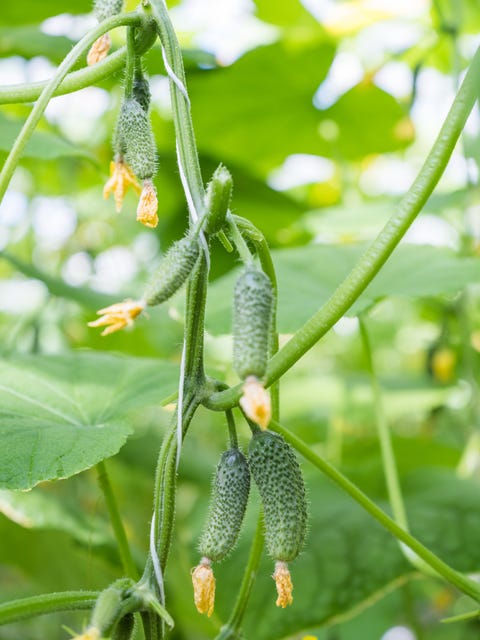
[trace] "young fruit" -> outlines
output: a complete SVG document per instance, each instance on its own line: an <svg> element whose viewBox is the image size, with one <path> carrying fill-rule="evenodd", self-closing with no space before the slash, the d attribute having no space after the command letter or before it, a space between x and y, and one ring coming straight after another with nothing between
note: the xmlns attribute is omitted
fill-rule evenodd
<svg viewBox="0 0 480 640"><path fill-rule="evenodd" d="M192 572L192 580L194 588L194 599L197 610L210 616L213 612L215 592L215 580L211 566L212 561L219 561L226 557L235 545L239 535L248 499L250 486L250 475L247 461L244 455L237 448L232 448L223 453L217 468L214 480L209 512L199 546L202 557L200 563Z"/></svg>
<svg viewBox="0 0 480 640"><path fill-rule="evenodd" d="M233 322L234 350L233 361L234 369L243 380L250 376L260 379L265 375L268 357L269 337L272 319L274 297L271 282L264 272L253 265L249 265L243 269L235 284L234 293Z"/></svg>
<svg viewBox="0 0 480 640"><path fill-rule="evenodd" d="M221 229L225 222L225 218L231 201L233 183L231 174L224 166L220 164L213 174L212 179L207 187L205 199L205 207L208 213L205 229L206 233L212 235L218 233Z"/></svg>
<svg viewBox="0 0 480 640"><path fill-rule="evenodd" d="M133 98L125 98L122 104L118 122L116 143L123 149L125 149L125 158L126 162L136 176L142 180L151 179L156 171L156 146L148 116L145 110L137 100Z"/></svg>
<svg viewBox="0 0 480 640"><path fill-rule="evenodd" d="M269 552L276 562L275 578L278 592L277 606L285 607L292 602L292 586L287 564L298 556L303 546L306 534L307 510L305 487L301 471L293 450L280 435L270 431L258 431L253 436L249 446L249 465L254 479L258 487L264 508L264 516L266 541Z"/></svg>
<svg viewBox="0 0 480 640"><path fill-rule="evenodd" d="M99 22L104 20L109 17L116 15L121 12L125 0L95 0L93 10L94 13Z"/></svg>
<svg viewBox="0 0 480 640"><path fill-rule="evenodd" d="M187 236L173 244L162 260L155 274L146 289L144 296L147 305L152 306L160 304L172 296L184 283L192 271L198 259L200 250L197 239L187 235Z"/></svg>

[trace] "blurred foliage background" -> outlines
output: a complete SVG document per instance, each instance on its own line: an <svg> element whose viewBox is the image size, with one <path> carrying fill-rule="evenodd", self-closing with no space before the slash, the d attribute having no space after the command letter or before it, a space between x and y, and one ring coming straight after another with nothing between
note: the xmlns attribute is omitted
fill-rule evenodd
<svg viewBox="0 0 480 640"><path fill-rule="evenodd" d="M11 448L0 455L0 595L2 600L50 591L102 588L122 573L92 464L121 450L108 464L139 567L146 555L156 454L170 413L157 405L175 390L182 335L182 296L142 317L133 329L104 338L85 324L104 303L138 295L164 250L186 229L186 206L178 174L166 76L158 43L146 58L153 92L152 116L161 167L155 180L160 204L158 229L148 230L135 223L135 197L129 194L121 214L101 196L111 156L111 136L122 93L122 74L71 95L53 99L0 207L0 435L19 428L29 467L18 472ZM467 64L479 42L480 12L477 0L412 0L399 3L369 0L186 0L172 4L172 17L183 46L193 117L205 181L221 160L234 177L233 211L254 221L271 245L280 283L279 328L284 341L326 300L391 214L415 176L445 116ZM413 533L458 570L480 570L479 441L478 379L480 342L480 199L478 177L480 120L477 105L436 191L394 255L348 315L283 378L281 389L281 420L388 509L365 355L359 335L357 315L362 311L368 326ZM304 464L312 515L306 550L292 568L295 603L288 611L276 610L268 558L263 563L246 618L246 637L253 640L301 639L308 634L322 640L466 640L478 637L480 624L474 620L445 626L439 620L472 607L449 586L414 573L394 540L336 488ZM212 472L227 439L223 417L201 410L194 420L181 461L175 542L167 579L168 604L176 622L172 639L211 639L229 615L242 574L257 509L252 503L240 546L219 568L216 614L208 620L195 613L189 571L197 562L196 542L205 516ZM20 0L4 5L0 22L1 84L47 79L77 39L94 23L88 0L74 2ZM213 249L206 341L208 370L230 383L237 382L231 368L230 305L235 260L218 243ZM41 466L36 448L41 428L53 426L38 404L42 401L72 417L71 397L98 428L100 399L105 439L93 428L80 449L77 439L67 444L76 451L62 468L55 459ZM0 628L0 640L66 638L62 623L80 631L87 614L54 615ZM8 105L0 110L0 155L3 162L30 106ZM124 43L123 29L112 34L116 48ZM61 418L56 437L65 445ZM249 432L241 425L241 441L246 444Z"/></svg>

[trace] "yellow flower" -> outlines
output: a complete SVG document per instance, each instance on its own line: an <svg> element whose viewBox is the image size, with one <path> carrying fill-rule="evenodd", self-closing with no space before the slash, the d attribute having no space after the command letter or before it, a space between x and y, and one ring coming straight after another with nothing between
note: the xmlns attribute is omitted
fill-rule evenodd
<svg viewBox="0 0 480 640"><path fill-rule="evenodd" d="M158 207L158 200L154 185L151 180L145 180L142 192L141 193L137 211L137 221L148 227L155 228L158 223L158 217L157 213Z"/></svg>
<svg viewBox="0 0 480 640"><path fill-rule="evenodd" d="M121 158L110 162L110 178L106 183L103 190L103 196L106 200L113 191L116 211L120 212L126 192L130 186L132 187L137 194L140 194L141 188L130 169Z"/></svg>
<svg viewBox="0 0 480 640"><path fill-rule="evenodd" d="M287 565L285 562L277 561L275 565L275 571L272 577L275 579L278 597L275 604L279 607L285 608L287 605L291 605L293 601L292 593L293 587L289 570Z"/></svg>
<svg viewBox="0 0 480 640"><path fill-rule="evenodd" d="M96 320L89 322L87 326L94 327L99 327L106 326L101 335L104 336L122 329L127 326L132 326L134 319L145 309L145 303L143 300L137 301L127 300L120 303L117 303L98 311L97 314L102 316Z"/></svg>
<svg viewBox="0 0 480 640"><path fill-rule="evenodd" d="M212 614L214 609L215 591L215 578L211 566L211 561L207 558L202 558L200 564L192 570L192 581L194 589L194 599L195 605L199 613L206 613L209 618Z"/></svg>
<svg viewBox="0 0 480 640"><path fill-rule="evenodd" d="M89 627L83 634L79 635L75 635L75 637L71 639L73 640L100 640L100 632L98 628L96 627Z"/></svg>
<svg viewBox="0 0 480 640"><path fill-rule="evenodd" d="M104 59L107 55L110 49L111 45L111 39L108 33L106 33L96 40L91 47L87 55L87 65L91 66L99 62Z"/></svg>
<svg viewBox="0 0 480 640"><path fill-rule="evenodd" d="M248 376L242 388L243 393L239 402L241 407L249 419L255 422L263 429L267 428L271 419L271 403L269 394L260 381L254 376Z"/></svg>

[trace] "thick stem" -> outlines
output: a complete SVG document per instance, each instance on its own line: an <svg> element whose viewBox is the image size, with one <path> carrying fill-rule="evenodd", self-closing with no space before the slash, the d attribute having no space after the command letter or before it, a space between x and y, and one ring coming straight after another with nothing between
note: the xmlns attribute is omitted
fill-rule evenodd
<svg viewBox="0 0 480 640"><path fill-rule="evenodd" d="M107 470L105 460L97 464L97 468L99 485L103 493L113 531L116 539L123 568L125 575L133 579L138 578L138 573L130 549L126 534L112 487Z"/></svg>
<svg viewBox="0 0 480 640"><path fill-rule="evenodd" d="M0 605L0 625L8 624L25 619L50 613L72 610L87 610L93 608L99 593L94 591L72 591L68 592L64 592L45 594L11 601Z"/></svg>
<svg viewBox="0 0 480 640"><path fill-rule="evenodd" d="M11 179L25 147L36 127L55 91L71 68L97 39L105 33L116 27L128 25L139 25L143 19L140 14L134 12L127 14L122 14L106 19L82 38L64 59L58 68L54 76L45 87L18 135L0 174L0 201L2 200Z"/></svg>
<svg viewBox="0 0 480 640"><path fill-rule="evenodd" d="M339 471L311 450L310 446L277 422L272 421L270 425L271 429L281 434L302 456L308 460L347 493L387 530L416 554L440 576L464 593L480 603L480 585L452 568L439 558L409 533L402 528L353 483Z"/></svg>
<svg viewBox="0 0 480 640"><path fill-rule="evenodd" d="M400 241L425 204L439 180L446 166L477 97L480 68L480 48L476 53L435 142L426 160L413 184L402 200L396 213L391 217L377 237L327 302L294 335L290 340L270 361L267 373L267 380L270 385L278 379L300 359L345 313L354 303L379 271ZM223 411L237 404L241 393L241 384L228 390L213 394L206 403L209 408Z"/></svg>

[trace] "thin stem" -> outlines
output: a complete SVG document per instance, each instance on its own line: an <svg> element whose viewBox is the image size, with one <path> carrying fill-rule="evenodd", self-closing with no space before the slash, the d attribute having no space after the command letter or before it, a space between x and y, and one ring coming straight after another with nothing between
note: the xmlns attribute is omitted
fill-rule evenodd
<svg viewBox="0 0 480 640"><path fill-rule="evenodd" d="M0 201L2 200L11 179L25 147L35 129L55 91L67 74L70 69L80 58L89 47L101 36L112 29L120 26L141 24L142 17L136 12L125 14L119 14L103 21L83 37L73 48L61 63L53 77L44 88L38 100L29 115L15 141L0 174Z"/></svg>
<svg viewBox="0 0 480 640"><path fill-rule="evenodd" d="M135 45L135 27L127 27L127 55L125 69L124 91L127 98L132 97L135 65L136 60Z"/></svg>
<svg viewBox="0 0 480 640"><path fill-rule="evenodd" d="M263 525L263 515L260 511L257 521L256 529L252 543L250 553L240 589L233 610L227 623L222 628L219 634L217 635L216 640L223 640L239 638L241 627L248 603L253 587L258 569L262 553L264 540Z"/></svg>
<svg viewBox="0 0 480 640"><path fill-rule="evenodd" d="M247 265L252 264L253 260L253 256L235 222L230 215L227 220L229 225L230 237L234 244L243 263Z"/></svg>
<svg viewBox="0 0 480 640"><path fill-rule="evenodd" d="M339 471L311 450L310 446L276 421L272 421L270 425L271 429L279 433L305 458L326 475L349 495L386 529L415 553L440 576L455 586L463 593L480 602L480 585L455 570L439 558L409 533L402 528L353 483Z"/></svg>
<svg viewBox="0 0 480 640"><path fill-rule="evenodd" d="M87 610L93 608L99 594L95 591L70 591L64 592L53 593L14 600L6 603L0 604L0 625L10 624L25 619L50 613L72 610Z"/></svg>
<svg viewBox="0 0 480 640"><path fill-rule="evenodd" d="M226 416L229 435L230 448L238 448L238 439L237 434L236 427L232 411L227 409Z"/></svg>
<svg viewBox="0 0 480 640"><path fill-rule="evenodd" d="M52 97L68 94L96 84L124 67L126 54L126 47L124 46L93 66L83 68L77 71L69 73L62 81L60 85L54 91ZM33 102L38 99L42 92L50 81L47 80L38 82L8 85L0 87L0 105L5 104L12 104L26 102Z"/></svg>
<svg viewBox="0 0 480 640"><path fill-rule="evenodd" d="M380 443L383 468L385 476L389 498L395 520L401 527L407 531L409 530L408 521L399 479L395 456L393 449L391 437L386 418L380 386L375 369L371 344L364 318L360 316L359 321L360 333L367 362L367 368L370 376L373 395L373 404L375 416L375 422Z"/></svg>
<svg viewBox="0 0 480 640"><path fill-rule="evenodd" d="M446 166L477 97L480 68L480 49L478 49L435 142L412 186L402 200L396 213L391 217L377 237L327 302L300 328L283 348L270 360L267 375L267 384L271 384L278 379L300 359L345 313L359 297L381 268L398 244L425 204L439 180ZM236 405L241 394L241 384L226 391L213 394L206 404L210 409L223 410Z"/></svg>
<svg viewBox="0 0 480 640"><path fill-rule="evenodd" d="M103 493L113 531L116 539L123 568L126 576L136 580L138 573L131 552L126 534L109 477L105 461L101 461L97 466L98 477L99 485Z"/></svg>

